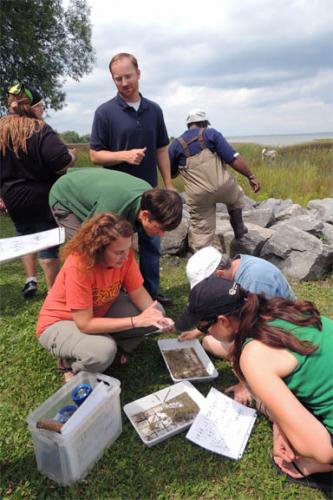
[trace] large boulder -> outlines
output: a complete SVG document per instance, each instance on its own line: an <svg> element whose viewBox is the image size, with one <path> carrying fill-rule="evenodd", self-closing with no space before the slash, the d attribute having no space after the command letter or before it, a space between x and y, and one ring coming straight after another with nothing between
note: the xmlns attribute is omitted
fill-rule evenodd
<svg viewBox="0 0 333 500"><path fill-rule="evenodd" d="M264 245L259 256L278 266L284 273L292 278L302 280L312 280L321 279L327 274L332 272L333 252L333 248L324 244L316 237L293 226L285 225L281 225Z"/></svg>
<svg viewBox="0 0 333 500"><path fill-rule="evenodd" d="M223 253L227 253L232 257L237 254L240 253L258 256L264 243L270 238L273 233L273 231L255 224L247 223L248 231L241 240L236 240L234 237L234 233L228 220L217 220L216 230L216 234L219 240Z"/></svg>
<svg viewBox="0 0 333 500"><path fill-rule="evenodd" d="M271 224L274 224L279 214L279 213L284 211L293 204L292 200L288 199L286 200L270 198L258 204L256 208L265 209L271 209L272 211L272 219Z"/></svg>
<svg viewBox="0 0 333 500"><path fill-rule="evenodd" d="M333 224L333 198L326 198L324 199L311 200L307 205L308 206L309 210L313 211L315 214L321 221Z"/></svg>
<svg viewBox="0 0 333 500"><path fill-rule="evenodd" d="M259 256L264 245L271 237L275 233L269 228L265 228L255 224L247 223L248 231L241 240L237 240L233 238L230 244L230 256L233 257L238 254L246 254L255 256Z"/></svg>
<svg viewBox="0 0 333 500"><path fill-rule="evenodd" d="M315 236L320 238L323 234L324 227L324 223L318 220L313 214L309 212L309 214L296 216L283 221L273 225L270 229L276 230L283 225L289 225L297 228L301 230L309 233Z"/></svg>
<svg viewBox="0 0 333 500"><path fill-rule="evenodd" d="M179 255L184 253L187 249L187 237L189 229L189 215L185 207L183 213L182 220L179 226L175 229L169 232L166 232L165 236L161 240L161 255L167 255L165 254L174 255Z"/></svg>
<svg viewBox="0 0 333 500"><path fill-rule="evenodd" d="M272 208L266 207L268 208L258 208L250 210L243 210L243 219L247 226L249 223L263 227L267 227L271 225L271 222L273 218L273 212Z"/></svg>
<svg viewBox="0 0 333 500"><path fill-rule="evenodd" d="M287 220L293 217L304 215L307 213L306 209L305 209L298 204L292 204L281 210L280 210L275 213L274 222L275 223L282 221Z"/></svg>

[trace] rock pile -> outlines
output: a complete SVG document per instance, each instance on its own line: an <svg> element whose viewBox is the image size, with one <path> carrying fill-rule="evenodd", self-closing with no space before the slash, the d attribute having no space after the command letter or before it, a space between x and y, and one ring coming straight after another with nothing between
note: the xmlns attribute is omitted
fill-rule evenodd
<svg viewBox="0 0 333 500"><path fill-rule="evenodd" d="M221 204L217 205L216 229L214 245L223 252L233 256L240 253L253 255L261 257L271 262L281 269L290 278L301 280L314 280L321 279L333 272L333 198L311 200L305 209L289 200L284 200L271 198L260 203L256 202L250 198L246 198L246 205L243 211L243 217L249 231L241 240L235 240L225 205ZM189 215L186 206L185 195L184 200L183 220L177 229L168 233L162 240L162 255L184 255L188 250Z"/></svg>

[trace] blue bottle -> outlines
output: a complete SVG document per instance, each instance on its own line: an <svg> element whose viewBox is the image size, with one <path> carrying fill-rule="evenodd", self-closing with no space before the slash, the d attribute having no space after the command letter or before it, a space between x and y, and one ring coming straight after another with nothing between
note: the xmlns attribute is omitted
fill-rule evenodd
<svg viewBox="0 0 333 500"><path fill-rule="evenodd" d="M68 405L60 409L54 418L54 420L60 423L65 424L68 420L73 414L77 409L77 407L73 405Z"/></svg>
<svg viewBox="0 0 333 500"><path fill-rule="evenodd" d="M80 406L92 392L92 388L90 384L85 384L83 383L74 388L74 389L71 394L74 403L78 406Z"/></svg>

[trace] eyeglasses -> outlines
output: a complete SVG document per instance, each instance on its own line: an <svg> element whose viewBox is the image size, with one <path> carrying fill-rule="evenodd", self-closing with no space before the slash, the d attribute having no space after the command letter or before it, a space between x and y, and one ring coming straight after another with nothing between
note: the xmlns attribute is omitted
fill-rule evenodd
<svg viewBox="0 0 333 500"><path fill-rule="evenodd" d="M20 83L16 84L8 89L7 93L13 95L17 96L18 95L23 91L29 99L31 103L33 100L33 96L31 92L28 88L26 88L23 82Z"/></svg>
<svg viewBox="0 0 333 500"><path fill-rule="evenodd" d="M197 328L201 333L206 334L207 334L210 327L217 322L218 318L218 316L215 316L215 317L211 319L206 321L204 324L200 323L197 326Z"/></svg>

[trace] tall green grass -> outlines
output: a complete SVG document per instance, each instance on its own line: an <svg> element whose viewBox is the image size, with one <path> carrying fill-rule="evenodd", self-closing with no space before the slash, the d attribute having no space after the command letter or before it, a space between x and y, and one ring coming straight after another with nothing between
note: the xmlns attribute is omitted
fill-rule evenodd
<svg viewBox="0 0 333 500"><path fill-rule="evenodd" d="M271 161L261 159L261 148L256 145L235 145L237 149L249 164L261 183L261 192L257 195L253 196L246 179L238 174L238 178L247 195L261 201L270 197L286 199L291 199L295 202L305 207L310 199L333 197L333 141L309 143L281 148L277 148L277 158Z"/></svg>
<svg viewBox="0 0 333 500"><path fill-rule="evenodd" d="M305 206L312 199L333 197L333 140L306 143L293 146L275 148L278 156L272 161L261 159L262 145L237 143L232 145L242 156L261 183L261 189L259 193L254 195L246 178L229 167L236 176L239 183L243 188L246 194L257 201L262 201L268 198L290 199L295 203ZM84 144L74 144L70 147L76 147L79 154L76 166L80 167L93 166L89 158L89 146ZM173 182L178 191L183 191L183 182L179 175ZM158 182L162 184L161 177Z"/></svg>

